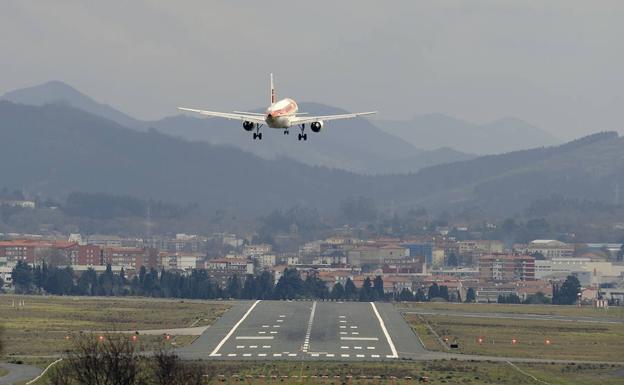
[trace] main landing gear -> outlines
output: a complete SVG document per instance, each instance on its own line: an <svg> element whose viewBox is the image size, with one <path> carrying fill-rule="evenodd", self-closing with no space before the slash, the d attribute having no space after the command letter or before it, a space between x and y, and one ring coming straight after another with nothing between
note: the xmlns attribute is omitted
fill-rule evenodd
<svg viewBox="0 0 624 385"><path fill-rule="evenodd" d="M300 141L302 140L307 141L307 134L304 133L305 128L305 124L301 124L300 126L301 132L302 133L298 134L298 140Z"/></svg>
<svg viewBox="0 0 624 385"><path fill-rule="evenodd" d="M287 129L282 133L285 135L289 135L289 130Z"/></svg>
<svg viewBox="0 0 624 385"><path fill-rule="evenodd" d="M254 140L259 139L257 140L262 140L262 133L259 132L259 130L261 126L260 124L256 124L256 132L253 133L253 138Z"/></svg>

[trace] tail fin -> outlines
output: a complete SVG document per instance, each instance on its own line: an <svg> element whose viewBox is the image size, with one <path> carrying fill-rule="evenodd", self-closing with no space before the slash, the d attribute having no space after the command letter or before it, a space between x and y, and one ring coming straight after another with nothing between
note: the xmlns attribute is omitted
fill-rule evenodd
<svg viewBox="0 0 624 385"><path fill-rule="evenodd" d="M271 72L270 77L270 100L271 104L275 103L276 101L276 93L273 80L273 75Z"/></svg>

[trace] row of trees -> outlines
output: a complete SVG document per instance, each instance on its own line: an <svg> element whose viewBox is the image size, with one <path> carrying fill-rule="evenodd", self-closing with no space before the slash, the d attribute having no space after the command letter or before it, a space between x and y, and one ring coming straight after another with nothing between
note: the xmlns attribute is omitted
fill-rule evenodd
<svg viewBox="0 0 624 385"><path fill-rule="evenodd" d="M264 271L257 275L248 274L243 277L233 274L223 287L214 281L205 269L195 269L188 275L172 271L141 268L138 275L128 280L123 269L116 275L109 264L99 276L92 268L77 276L71 267L57 268L44 264L33 267L24 262L18 262L13 271L13 281L17 293L44 292L59 295L116 296L126 295L173 298L208 299L226 298L243 299L295 299L306 298L360 301L364 302L390 300L423 302L433 300L475 302L475 291L471 288L467 289L466 298L461 299L457 292L449 293L448 286L432 284L426 291L422 288L414 292L406 288L392 294L385 294L383 278L379 275L373 279L365 278L361 288L357 288L349 277L344 284L337 282L330 291L325 283L315 274L308 274L304 281L296 269L285 269L278 282L274 286L272 274ZM552 304L573 305L577 300L581 284L575 276L569 276L561 286L554 285ZM538 293L527 298L524 303L539 304L552 302L542 293ZM516 294L512 294L498 297L498 303L523 303Z"/></svg>
<svg viewBox="0 0 624 385"><path fill-rule="evenodd" d="M211 279L207 271L203 269L196 269L187 275L172 271L141 268L138 275L128 280L123 269L118 273L113 273L110 264L99 276L92 268L77 276L71 267L58 268L44 264L33 267L24 262L18 262L13 271L13 280L17 293L33 293L44 292L58 295L123 296L127 295L157 297L203 299L229 298L242 299L291 299L308 298L359 301L377 301L391 299L405 301L426 301L432 298L451 300L447 287L434 284L425 292L422 288L414 294L410 290L404 289L393 296L385 293L383 280L381 276L365 279L361 288L357 288L349 277L344 284L336 283L330 291L325 283L315 274L308 274L304 280L296 269L285 269L278 282L274 286L272 274L265 271L257 275L248 274L242 277L234 273L222 287Z"/></svg>

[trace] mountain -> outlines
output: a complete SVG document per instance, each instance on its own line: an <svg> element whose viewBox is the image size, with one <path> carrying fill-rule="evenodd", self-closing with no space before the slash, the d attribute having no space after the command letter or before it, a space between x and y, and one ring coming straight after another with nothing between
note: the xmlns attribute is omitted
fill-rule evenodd
<svg viewBox="0 0 624 385"><path fill-rule="evenodd" d="M343 171L309 166L292 161L266 160L234 148L177 139L155 131L141 132L126 128L110 120L64 105L29 106L0 100L0 176L0 186L16 186L22 188L30 195L40 195L62 200L73 191L123 194L172 202L195 202L210 210L225 209L256 212L299 204L316 207L327 207L341 197L365 191L367 178Z"/></svg>
<svg viewBox="0 0 624 385"><path fill-rule="evenodd" d="M482 125L478 125L441 114L428 114L415 117L407 121L379 121L378 126L388 133L397 136L422 149L433 149L445 146L450 147L462 152L477 154L488 154L503 153L536 147L556 145L560 142L547 132L522 120L514 118L504 118Z"/></svg>
<svg viewBox="0 0 624 385"><path fill-rule="evenodd" d="M393 207L401 212L409 208L425 207L429 210L457 211L477 208L491 215L509 215L525 209L533 202L555 194L569 198L613 203L617 185L624 185L624 139L611 132L596 134L558 146L536 148L430 167L405 175L366 176L340 170L306 165L295 161L267 160L235 148L179 139L153 130L142 132L126 128L114 122L65 105L29 106L2 101L0 105L0 187L21 188L29 195L41 195L62 200L72 191L123 194L178 203L196 202L206 209L229 209L237 212L256 213L298 205L317 208L323 212L335 211L343 199L352 196L362 196L374 198L379 207Z"/></svg>
<svg viewBox="0 0 624 385"><path fill-rule="evenodd" d="M559 146L543 147L497 155L484 156L471 160L426 168L415 174L413 180L406 179L398 186L398 190L410 192L394 198L405 203L455 210L478 208L492 214L506 215L523 210L535 201L557 195L563 197L600 202L613 203L618 188L624 181L624 138L619 137L616 132L605 132L588 136ZM415 185L415 181L421 182Z"/></svg>
<svg viewBox="0 0 624 385"><path fill-rule="evenodd" d="M0 99L23 104L40 106L47 104L65 104L82 110L114 121L126 127L134 127L139 125L140 121L106 104L102 104L65 83L58 81L51 81L38 85L20 89L5 93Z"/></svg>
<svg viewBox="0 0 624 385"><path fill-rule="evenodd" d="M404 173L417 170L432 165L470 159L475 156L462 153L449 148L440 148L429 151L423 151L405 141L383 131L366 119L353 119L329 122L318 135L309 131L308 141L304 142L297 141L298 128L292 128L289 136L283 135L281 131L265 127L265 134L262 142L252 140L250 133L245 132L239 122L210 118L206 119L183 115L179 115L154 122L146 122L143 127L152 127L161 132L189 140L234 146L267 159L291 158L307 164L324 166L368 174ZM316 103L300 103L300 110L314 115L345 114L344 110Z"/></svg>
<svg viewBox="0 0 624 385"><path fill-rule="evenodd" d="M409 143L380 129L365 119L344 120L327 124L320 135L310 133L308 142L299 143L296 136L297 130L293 129L291 136L285 136L279 131L265 127L263 131L267 133L261 142L252 140L251 134L244 131L240 123L219 119L205 119L193 116L179 115L152 122L141 121L133 118L105 104L101 104L86 95L66 84L58 81L54 81L43 84L6 93L1 99L29 105L65 104L114 121L123 126L144 131L154 128L161 132L189 140L232 146L257 155L265 159L294 159L303 163L347 170L367 174L398 173L414 171L428 166L473 158L473 156L454 150L443 145L429 151L421 150ZM344 113L344 110L314 103L301 103L300 110L315 114L331 114Z"/></svg>

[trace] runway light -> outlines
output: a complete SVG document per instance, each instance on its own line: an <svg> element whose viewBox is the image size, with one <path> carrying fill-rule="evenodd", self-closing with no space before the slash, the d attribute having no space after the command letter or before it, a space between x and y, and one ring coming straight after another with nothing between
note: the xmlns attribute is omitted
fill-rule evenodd
<svg viewBox="0 0 624 385"><path fill-rule="evenodd" d="M131 338L133 342L136 342L138 338L137 335L132 335Z"/></svg>
<svg viewBox="0 0 624 385"><path fill-rule="evenodd" d="M547 345L551 345L552 341L551 340L547 338L546 340L545 338L545 344Z"/></svg>
<svg viewBox="0 0 624 385"><path fill-rule="evenodd" d="M514 345L518 343L518 340L516 338L512 338L511 343Z"/></svg>
<svg viewBox="0 0 624 385"><path fill-rule="evenodd" d="M478 337L478 338L477 340L479 344L482 344L484 342L484 338L482 337Z"/></svg>
<svg viewBox="0 0 624 385"><path fill-rule="evenodd" d="M67 334L65 337L66 340L69 340L70 338L69 334L68 336Z"/></svg>
<svg viewBox="0 0 624 385"><path fill-rule="evenodd" d="M171 335L170 334L166 334L165 337L166 340L170 340L171 339Z"/></svg>
<svg viewBox="0 0 624 385"><path fill-rule="evenodd" d="M444 342L448 342L449 340L450 339L446 336L443 338Z"/></svg>
<svg viewBox="0 0 624 385"><path fill-rule="evenodd" d="M101 335L98 337L99 341L104 341L104 337L105 336Z"/></svg>

